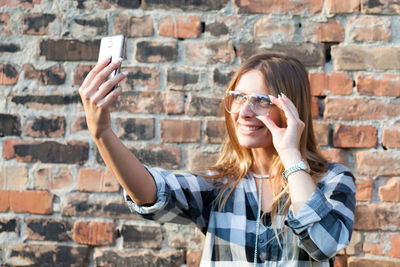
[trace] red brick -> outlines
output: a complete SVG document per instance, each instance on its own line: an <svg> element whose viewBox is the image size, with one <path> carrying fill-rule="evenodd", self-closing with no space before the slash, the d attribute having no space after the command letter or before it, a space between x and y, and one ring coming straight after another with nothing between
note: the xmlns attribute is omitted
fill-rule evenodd
<svg viewBox="0 0 400 267"><path fill-rule="evenodd" d="M221 103L222 96L215 95L212 97L205 97L192 94L189 97L187 105L186 103L186 108L185 110L187 115L192 117L199 116L219 116L222 114L221 111L222 106Z"/></svg>
<svg viewBox="0 0 400 267"><path fill-rule="evenodd" d="M382 144L384 147L389 148L400 148L400 127L392 129L383 129Z"/></svg>
<svg viewBox="0 0 400 267"><path fill-rule="evenodd" d="M6 166L4 165L0 167L0 188L3 189L9 189L13 190L20 189L24 189L27 185L29 176L28 173L28 168L25 166Z"/></svg>
<svg viewBox="0 0 400 267"><path fill-rule="evenodd" d="M168 89L177 90L187 90L196 89L196 85L197 85L200 79L200 75L199 70L194 70L186 67L184 68L169 68L167 74L167 87Z"/></svg>
<svg viewBox="0 0 400 267"><path fill-rule="evenodd" d="M0 190L0 194L3 197L0 197L0 211L6 211L9 209L15 213L21 213L44 214L52 214L52 209L53 195L46 191L27 191L5 190Z"/></svg>
<svg viewBox="0 0 400 267"><path fill-rule="evenodd" d="M314 131L317 143L320 146L327 146L329 145L330 125L330 124L325 122L319 121L314 121L313 124Z"/></svg>
<svg viewBox="0 0 400 267"><path fill-rule="evenodd" d="M319 117L319 99L316 97L312 97L311 102L311 110L312 118L314 119L318 119Z"/></svg>
<svg viewBox="0 0 400 267"><path fill-rule="evenodd" d="M118 130L117 135L120 138L124 140L152 140L155 136L155 123L154 119L140 118L116 118L115 120L116 126Z"/></svg>
<svg viewBox="0 0 400 267"><path fill-rule="evenodd" d="M114 34L123 34L127 37L139 37L152 36L154 31L153 28L153 20L151 16L135 17L129 15L125 15L121 14L114 17Z"/></svg>
<svg viewBox="0 0 400 267"><path fill-rule="evenodd" d="M10 28L10 15L7 13L0 13L0 33L6 34L11 36L12 32Z"/></svg>
<svg viewBox="0 0 400 267"><path fill-rule="evenodd" d="M394 14L400 14L400 9L398 3L394 1L385 0L381 0L377 2L373 2L364 0L361 1L362 5L362 13L373 14L389 15Z"/></svg>
<svg viewBox="0 0 400 267"><path fill-rule="evenodd" d="M29 118L25 123L24 130L24 136L37 137L49 137L54 138L58 137L63 138L65 135L66 121L65 117L61 116L53 116L48 118L40 116L38 117Z"/></svg>
<svg viewBox="0 0 400 267"><path fill-rule="evenodd" d="M150 63L171 62L178 60L178 46L176 42L172 41L154 41L156 40L149 41L140 41L136 43L136 55L135 57L137 61L146 63Z"/></svg>
<svg viewBox="0 0 400 267"><path fill-rule="evenodd" d="M391 233L393 234L389 234L389 236L390 250L386 252L386 256L391 257L400 258L400 249L399 251L400 243L400 234L398 233Z"/></svg>
<svg viewBox="0 0 400 267"><path fill-rule="evenodd" d="M259 20L254 24L254 39L259 40L264 40L262 39L270 40L274 40L274 42L281 42L279 41L291 42L294 40L295 28L294 22L291 20L285 20L274 18L263 18Z"/></svg>
<svg viewBox="0 0 400 267"><path fill-rule="evenodd" d="M223 64L229 64L234 62L235 56L235 51L231 42L214 42L202 42L188 41L184 42L185 56L185 61L191 64L196 65L202 65L222 63Z"/></svg>
<svg viewBox="0 0 400 267"><path fill-rule="evenodd" d="M156 114L165 112L165 94L158 92L149 92L131 91L123 92L120 97L117 98L112 105L111 108L112 111L134 113Z"/></svg>
<svg viewBox="0 0 400 267"><path fill-rule="evenodd" d="M98 57L99 50L100 44L100 39L96 40L87 40L83 41L79 40L52 39L51 39L42 39L39 46L40 52L40 56L44 56L46 60L51 61L84 61L86 60L97 61Z"/></svg>
<svg viewBox="0 0 400 267"><path fill-rule="evenodd" d="M318 42L342 42L344 38L344 30L342 24L338 20L334 19L329 19L325 22L309 22L304 28L303 33L303 37L305 41Z"/></svg>
<svg viewBox="0 0 400 267"><path fill-rule="evenodd" d="M353 80L351 74L345 73L333 72L335 73L309 73L309 77L311 88L311 92L313 96L337 95L351 95L353 88Z"/></svg>
<svg viewBox="0 0 400 267"><path fill-rule="evenodd" d="M200 265L201 258L202 256L202 252L200 251L187 251L186 254L186 266L189 267L199 267Z"/></svg>
<svg viewBox="0 0 400 267"><path fill-rule="evenodd" d="M390 179L384 184L385 185L379 187L378 192L381 201L384 202L400 202L400 177L394 177Z"/></svg>
<svg viewBox="0 0 400 267"><path fill-rule="evenodd" d="M328 12L332 14L337 13L355 13L359 11L360 11L360 0L328 0L327 3Z"/></svg>
<svg viewBox="0 0 400 267"><path fill-rule="evenodd" d="M369 254L381 256L386 256L391 257L400 258L400 253L399 249L400 241L400 235L397 233L365 233L365 240L363 248L365 254Z"/></svg>
<svg viewBox="0 0 400 267"><path fill-rule="evenodd" d="M389 42L392 38L391 31L391 19L388 17L361 16L360 16L355 16L348 19L346 27L348 33L347 34L351 41L363 42L366 41L385 41Z"/></svg>
<svg viewBox="0 0 400 267"><path fill-rule="evenodd" d="M218 157L218 153L214 152L204 152L200 151L197 149L190 149L187 151L188 159L188 169L193 170L203 170L208 167L213 166L217 161Z"/></svg>
<svg viewBox="0 0 400 267"><path fill-rule="evenodd" d="M321 150L321 154L329 161L342 163L344 165L348 165L348 162L346 152L345 154L344 150L335 148L329 148L331 149Z"/></svg>
<svg viewBox="0 0 400 267"><path fill-rule="evenodd" d="M387 103L383 101L371 99L349 98L333 98L327 97L325 101L324 119L327 120L331 119L334 120L355 121L374 120L385 120L395 118L400 114L400 104L397 100Z"/></svg>
<svg viewBox="0 0 400 267"><path fill-rule="evenodd" d="M399 162L400 155L400 151L361 151L356 154L357 171L363 175L374 176L376 175L381 176L389 176L400 175L400 160Z"/></svg>
<svg viewBox="0 0 400 267"><path fill-rule="evenodd" d="M73 75L73 85L78 85L80 86L83 82L87 75L94 66L95 65L78 65L75 69Z"/></svg>
<svg viewBox="0 0 400 267"><path fill-rule="evenodd" d="M202 27L201 24L200 16L196 15L186 16L188 15L176 15L170 16L164 18L160 21L159 30L159 35L171 37L176 38L198 38L201 34Z"/></svg>
<svg viewBox="0 0 400 267"><path fill-rule="evenodd" d="M363 235L361 232L357 231L353 231L352 233L352 237L351 238L350 243L346 249L346 251L348 255L356 255L361 253L362 251L362 247L364 240Z"/></svg>
<svg viewBox="0 0 400 267"><path fill-rule="evenodd" d="M73 240L77 243L90 245L95 246L111 246L115 245L116 235L116 224L112 222L85 221L78 221L74 223L73 232Z"/></svg>
<svg viewBox="0 0 400 267"><path fill-rule="evenodd" d="M71 104L81 104L81 99L79 94L67 95L44 95L43 92L38 90L35 94L14 95L12 94L7 100L14 105L23 105L25 108L43 110L50 110L52 111L57 108L66 108L64 107ZM82 106L78 105L78 108Z"/></svg>
<svg viewBox="0 0 400 267"><path fill-rule="evenodd" d="M131 67L127 68L123 68L123 70L128 72L127 78L120 84L124 90L154 90L160 88L160 70L156 68L150 67Z"/></svg>
<svg viewBox="0 0 400 267"><path fill-rule="evenodd" d="M223 142L224 135L225 129L225 121L207 120L206 119L205 132L204 131L205 138L205 142L208 143L215 144L219 144Z"/></svg>
<svg viewBox="0 0 400 267"><path fill-rule="evenodd" d="M372 199L373 190L374 186L374 182L373 179L366 177L357 177L356 182L357 191L356 192L356 200L359 201L371 201Z"/></svg>
<svg viewBox="0 0 400 267"><path fill-rule="evenodd" d="M10 64L0 64L0 85L13 85L17 83L19 76L19 74L15 67Z"/></svg>
<svg viewBox="0 0 400 267"><path fill-rule="evenodd" d="M195 142L200 142L201 134L201 121L177 120L161 120L161 137L163 142L176 142L180 143Z"/></svg>
<svg viewBox="0 0 400 267"><path fill-rule="evenodd" d="M372 203L368 204L358 204L355 211L354 229L361 230L376 230L380 231L385 230L391 230L391 231L400 229L400 215L398 205L394 204L385 203L383 204Z"/></svg>
<svg viewBox="0 0 400 267"><path fill-rule="evenodd" d="M110 170L98 169L79 169L76 188L77 190L87 192L119 192L120 186L116 178Z"/></svg>
<svg viewBox="0 0 400 267"><path fill-rule="evenodd" d="M64 83L66 78L66 72L63 66L61 65L55 65L49 68L42 70L36 70L31 64L28 64L24 65L24 75L25 79L33 79L37 81L40 85L60 85Z"/></svg>
<svg viewBox="0 0 400 267"><path fill-rule="evenodd" d="M239 13L247 13L251 14L260 13L267 14L276 13L274 14L289 13L299 15L305 13L309 13L314 14L322 12L323 0L307 0L299 2L300 1L292 1L286 0L282 1L264 0L255 1L251 2L247 0L235 0L235 4L239 9Z"/></svg>
<svg viewBox="0 0 400 267"><path fill-rule="evenodd" d="M333 46L332 49L333 65L336 70L368 70L372 69L379 70L396 70L400 69L400 49L393 47L385 47L373 48L358 46Z"/></svg>
<svg viewBox="0 0 400 267"><path fill-rule="evenodd" d="M357 126L349 125L338 124L335 129L333 136L333 144L335 147L350 148L377 147L377 129L373 126L365 125L361 125Z"/></svg>
<svg viewBox="0 0 400 267"><path fill-rule="evenodd" d="M355 258L349 258L349 267L368 267L372 266L387 267L398 267L399 265L400 261L396 260L378 258L374 257L373 258L369 257L361 258L356 257L358 258L353 257Z"/></svg>
<svg viewBox="0 0 400 267"><path fill-rule="evenodd" d="M34 171L34 183L35 189L46 190L54 190L67 189L72 187L74 180L71 174L71 171L67 168L60 168L55 170L51 168L35 168Z"/></svg>
<svg viewBox="0 0 400 267"><path fill-rule="evenodd" d="M7 1L2 1L0 4L0 6L5 5L6 5L9 7L18 7L22 5L23 7L30 8L34 8L35 5L39 5L41 2L41 0L5 0Z"/></svg>
<svg viewBox="0 0 400 267"><path fill-rule="evenodd" d="M24 17L23 28L23 32L24 34L37 35L47 35L51 34L50 29L49 31L50 25L56 18L57 17L53 14L37 13L34 13L30 14L26 14Z"/></svg>
<svg viewBox="0 0 400 267"><path fill-rule="evenodd" d="M83 117L78 117L73 121L71 126L70 129L70 133L75 133L75 132L87 130L88 128L87 129L86 117L82 116Z"/></svg>
<svg viewBox="0 0 400 267"><path fill-rule="evenodd" d="M357 74L356 84L357 90L360 95L377 96L381 96L400 97L400 74L374 74L366 75L362 73Z"/></svg>
<svg viewBox="0 0 400 267"><path fill-rule="evenodd" d="M165 110L167 114L182 114L184 113L185 105L185 95L183 92L169 91L168 91L165 96Z"/></svg>

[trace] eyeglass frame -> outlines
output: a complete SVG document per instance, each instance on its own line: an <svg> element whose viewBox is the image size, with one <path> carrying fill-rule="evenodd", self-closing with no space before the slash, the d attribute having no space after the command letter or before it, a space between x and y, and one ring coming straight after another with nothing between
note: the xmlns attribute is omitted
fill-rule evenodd
<svg viewBox="0 0 400 267"><path fill-rule="evenodd" d="M251 99L255 97L256 98L260 98L260 97L268 100L268 107L272 107L274 105L271 101L269 96L268 95L260 94L247 94L239 91L229 90L225 95L223 100L224 102L224 106L226 111L231 114L239 113L244 104L247 102L250 107L251 110L257 115L261 115L261 116L269 114L259 114L255 111L256 107L253 105L255 105ZM228 96L235 95L233 94L239 95L239 94L244 96L244 102L240 103L238 108L236 111L232 111L228 110L227 104L228 104L226 100ZM235 101L232 101L231 106L232 104Z"/></svg>

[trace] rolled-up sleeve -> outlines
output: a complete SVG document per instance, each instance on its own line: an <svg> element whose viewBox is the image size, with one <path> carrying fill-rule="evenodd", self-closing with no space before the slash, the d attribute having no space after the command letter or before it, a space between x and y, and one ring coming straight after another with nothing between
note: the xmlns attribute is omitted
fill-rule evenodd
<svg viewBox="0 0 400 267"><path fill-rule="evenodd" d="M314 259L318 261L325 260L334 256L339 251L349 244L351 237L354 219L356 185L354 177L344 166L338 164L329 170L327 175L318 183L318 187L307 202L303 206L295 216L291 207L284 223L291 228L294 233L298 236L298 245L303 249Z"/></svg>

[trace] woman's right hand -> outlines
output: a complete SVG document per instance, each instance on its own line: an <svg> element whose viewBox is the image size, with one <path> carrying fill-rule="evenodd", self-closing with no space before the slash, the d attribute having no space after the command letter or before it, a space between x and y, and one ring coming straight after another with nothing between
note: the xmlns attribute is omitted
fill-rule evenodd
<svg viewBox="0 0 400 267"><path fill-rule="evenodd" d="M105 81L109 75L121 65L122 58L112 62L110 62L110 57L98 63L91 71L90 71L79 89L79 93L81 97L86 115L86 121L89 132L93 135L94 138L100 138L105 131L111 129L110 116L110 105L122 92L122 88L118 86L119 82L126 78L127 72L121 73L106 81Z"/></svg>

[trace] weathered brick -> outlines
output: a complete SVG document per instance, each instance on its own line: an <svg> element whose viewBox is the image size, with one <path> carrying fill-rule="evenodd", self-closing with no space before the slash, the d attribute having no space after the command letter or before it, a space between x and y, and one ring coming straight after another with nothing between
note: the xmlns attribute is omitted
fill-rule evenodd
<svg viewBox="0 0 400 267"><path fill-rule="evenodd" d="M393 177L388 180L384 185L379 187L378 192L379 197L382 202L400 202L400 177Z"/></svg>
<svg viewBox="0 0 400 267"><path fill-rule="evenodd" d="M283 0L285 1L260 0L255 2L251 2L246 0L235 0L235 4L239 9L239 13L257 14L258 13L268 14L275 13L273 14L289 13L293 14L298 15L305 13L312 14L321 13L323 5L323 0L315 0L295 1Z"/></svg>
<svg viewBox="0 0 400 267"><path fill-rule="evenodd" d="M330 149L322 150L321 149L321 153L325 159L326 158L329 161L342 163L342 164L347 166L348 165L348 161L347 156L344 150L335 148L328 148Z"/></svg>
<svg viewBox="0 0 400 267"><path fill-rule="evenodd" d="M145 248L158 249L158 250L162 248L162 231L161 227L157 226L149 226L123 225L121 231L121 235L123 242L123 248Z"/></svg>
<svg viewBox="0 0 400 267"><path fill-rule="evenodd" d="M19 136L21 133L21 127L20 118L18 115L6 114L0 113L0 137L9 136Z"/></svg>
<svg viewBox="0 0 400 267"><path fill-rule="evenodd" d="M225 7L228 1L229 0L219 0L221 1L207 0L198 1L192 0L187 1L165 0L142 0L142 9L176 9L193 12L194 11L200 11L219 10Z"/></svg>
<svg viewBox="0 0 400 267"><path fill-rule="evenodd" d="M6 34L11 36L12 32L10 28L10 15L7 13L0 13L0 33Z"/></svg>
<svg viewBox="0 0 400 267"><path fill-rule="evenodd" d="M29 176L28 172L28 168L25 166L4 166L4 165L0 167L0 188L5 189L14 189L12 190L21 189L25 189L26 185L27 185Z"/></svg>
<svg viewBox="0 0 400 267"><path fill-rule="evenodd" d="M91 61L97 61L99 50L100 44L100 40L88 40L84 41L78 40L70 40L60 39L56 40L50 39L44 39L40 41L40 55L45 57L46 60L51 61L82 61L86 60Z"/></svg>
<svg viewBox="0 0 400 267"><path fill-rule="evenodd" d="M173 16L169 16L164 18L160 21L159 30L159 35L171 37L176 38L198 38L201 34L202 27L201 24L200 16L196 15L192 15L188 16L184 15L175 15Z"/></svg>
<svg viewBox="0 0 400 267"><path fill-rule="evenodd" d="M116 178L110 170L104 169L79 169L77 180L76 189L80 191L89 192L119 192L120 186Z"/></svg>
<svg viewBox="0 0 400 267"><path fill-rule="evenodd" d="M0 64L0 85L13 85L17 83L19 76L19 74L15 67L10 64Z"/></svg>
<svg viewBox="0 0 400 267"><path fill-rule="evenodd" d="M199 267L200 265L201 258L202 256L202 252L200 251L187 251L186 254L186 266L189 267Z"/></svg>
<svg viewBox="0 0 400 267"><path fill-rule="evenodd" d="M117 134L121 139L128 140L152 140L155 136L155 124L154 119L134 118L116 118L115 123L116 121L116 126L118 130Z"/></svg>
<svg viewBox="0 0 400 267"><path fill-rule="evenodd" d="M149 92L131 91L123 92L120 97L115 100L111 106L111 111L122 111L131 113L135 113L156 114L165 112L164 97L163 93L157 92Z"/></svg>
<svg viewBox="0 0 400 267"><path fill-rule="evenodd" d="M400 160L399 162L400 155L400 151L361 151L356 154L357 171L362 174L372 176L376 175L383 176L387 176L400 175Z"/></svg>
<svg viewBox="0 0 400 267"><path fill-rule="evenodd" d="M360 95L375 96L381 96L400 97L400 74L390 74L386 73L382 74L373 74L367 75L363 73L359 73L357 76L356 83L357 90Z"/></svg>
<svg viewBox="0 0 400 267"><path fill-rule="evenodd" d="M12 235L16 237L17 236L19 236L20 231L19 227L20 229L19 219L15 218L0 218L0 236L4 236L6 234Z"/></svg>
<svg viewBox="0 0 400 267"><path fill-rule="evenodd" d="M214 85L216 85L222 87L223 89L227 88L229 84L235 73L235 71L233 70L223 71L218 68L214 68L212 75L213 86Z"/></svg>
<svg viewBox="0 0 400 267"><path fill-rule="evenodd" d="M40 116L39 117L31 118L26 121L24 128L24 135L32 137L64 137L65 135L66 119L62 116L60 116L47 118Z"/></svg>
<svg viewBox="0 0 400 267"><path fill-rule="evenodd" d="M399 2L386 0L374 1L361 0L362 5L361 9L363 13L371 14L390 15L400 14L400 8L398 3Z"/></svg>
<svg viewBox="0 0 400 267"><path fill-rule="evenodd" d="M398 260L375 258L368 257L364 258L353 257L355 258L349 258L348 264L350 264L347 266L354 267L367 267L371 266L390 267L396 267L400 264Z"/></svg>
<svg viewBox="0 0 400 267"><path fill-rule="evenodd" d="M368 99L350 98L333 98L327 97L325 101L324 119L326 120L330 119L335 120L356 121L375 120L382 120L395 118L400 112L400 102L396 100L389 103L384 102L379 100Z"/></svg>
<svg viewBox="0 0 400 267"><path fill-rule="evenodd" d="M334 66L336 70L368 70L372 69L375 70L395 70L400 69L400 49L392 47L388 47L372 48L357 46L333 46L332 49L332 54L333 58Z"/></svg>
<svg viewBox="0 0 400 267"><path fill-rule="evenodd" d="M400 244L400 235L397 233L365 233L365 240L363 248L364 253L375 255L383 256L394 257L400 258L400 253L398 249L398 245Z"/></svg>
<svg viewBox="0 0 400 267"><path fill-rule="evenodd" d="M284 20L281 18L277 18L271 17L273 18L263 18L257 21L254 25L254 40L273 40L274 43L283 42L291 42L294 40L295 28L295 24L293 20Z"/></svg>
<svg viewBox="0 0 400 267"><path fill-rule="evenodd" d="M373 179L366 177L357 177L356 182L357 191L356 194L356 200L359 201L371 201L372 199L373 190L374 186L374 182Z"/></svg>
<svg viewBox="0 0 400 267"><path fill-rule="evenodd" d="M190 116L217 116L219 115L222 108L221 101L222 103L222 97L220 98L216 97L204 97L200 96L190 95L187 105L186 110L186 114Z"/></svg>
<svg viewBox="0 0 400 267"><path fill-rule="evenodd" d="M94 66L95 65L78 65L75 69L73 75L73 85L78 85L80 86L83 82L87 75Z"/></svg>
<svg viewBox="0 0 400 267"><path fill-rule="evenodd" d="M125 202L122 199L118 201L113 200L109 199L104 201L98 199L94 200L93 199L89 199L90 193L75 193L73 192L68 194L65 200L61 204L61 215L68 217L72 216L87 217L111 218L126 219L139 219L139 217L134 215L129 209Z"/></svg>
<svg viewBox="0 0 400 267"><path fill-rule="evenodd" d="M167 72L167 87L176 90L182 90L190 87L197 84L199 81L200 75L198 71L191 70L186 68L169 68Z"/></svg>
<svg viewBox="0 0 400 267"><path fill-rule="evenodd" d="M61 168L54 170L50 168L39 168L34 169L34 185L35 189L44 190L54 190L67 189L72 187L74 180L72 176L71 171L67 168Z"/></svg>
<svg viewBox="0 0 400 267"><path fill-rule="evenodd" d="M224 121L206 120L205 123L205 133L204 131L205 138L205 142L208 143L214 143L218 144L223 142L223 139L225 135L225 123Z"/></svg>
<svg viewBox="0 0 400 267"><path fill-rule="evenodd" d="M204 152L200 151L197 149L190 149L187 151L188 159L188 169L193 170L203 170L208 167L216 164L218 157L218 153L214 152Z"/></svg>
<svg viewBox="0 0 400 267"><path fill-rule="evenodd" d="M26 232L26 238L30 240L51 241L68 241L72 239L67 235L71 228L69 223L66 221L58 219L38 218L25 218Z"/></svg>
<svg viewBox="0 0 400 267"><path fill-rule="evenodd" d="M354 16L348 19L346 27L347 31L347 35L351 41L356 41L360 42L369 41L391 41L392 37L391 32L391 19L388 17L363 16L362 16Z"/></svg>
<svg viewBox="0 0 400 267"><path fill-rule="evenodd" d="M400 148L400 127L396 127L398 128L390 129L383 129L382 144L384 147L389 148Z"/></svg>
<svg viewBox="0 0 400 267"><path fill-rule="evenodd" d="M88 160L89 144L85 142L68 142L64 144L51 141L39 142L16 140L6 140L4 144L4 158L7 160L14 158L18 161L27 162L33 162L54 163L77 164L83 164Z"/></svg>
<svg viewBox="0 0 400 267"><path fill-rule="evenodd" d="M80 131L87 130L88 128L87 129L86 117L82 116L83 117L77 117L73 122L70 128L70 133L74 133Z"/></svg>
<svg viewBox="0 0 400 267"><path fill-rule="evenodd" d="M69 27L70 32L71 30L71 35L75 37L82 37L86 38L92 36L94 37L107 35L108 29L108 23L106 14L100 14L90 15L86 14L82 16L75 17L72 21L71 25Z"/></svg>
<svg viewBox="0 0 400 267"><path fill-rule="evenodd" d="M194 250L201 250L204 236L197 229L192 226L188 225L180 225L172 223L164 224L164 227L168 243L169 246L175 248L181 248L187 250L189 249Z"/></svg>
<svg viewBox="0 0 400 267"><path fill-rule="evenodd" d="M46 35L50 34L49 28L51 23L56 19L56 15L52 14L44 13L33 13L31 14L27 14L24 16L23 27L23 32L24 34L37 35Z"/></svg>
<svg viewBox="0 0 400 267"><path fill-rule="evenodd" d="M10 101L17 105L23 105L28 108L37 109L54 110L55 106L60 106L81 103L80 97L77 93L73 95L14 95L10 97Z"/></svg>
<svg viewBox="0 0 400 267"><path fill-rule="evenodd" d="M21 51L21 49L19 45L18 44L10 43L1 43L0 46L0 53L15 53Z"/></svg>
<svg viewBox="0 0 400 267"><path fill-rule="evenodd" d="M313 124L314 131L316 140L318 145L321 146L327 146L329 145L330 127L329 123L318 121L314 121Z"/></svg>
<svg viewBox="0 0 400 267"><path fill-rule="evenodd" d="M391 204L385 203L383 204L371 203L369 204L358 204L355 211L354 229L361 230L388 230L395 231L400 229L400 214L398 211L398 206L395 204Z"/></svg>
<svg viewBox="0 0 400 267"><path fill-rule="evenodd" d="M330 73L309 73L309 77L311 88L311 92L313 96L339 95L351 95L353 88L353 80L351 74L347 73L332 72Z"/></svg>
<svg viewBox="0 0 400 267"><path fill-rule="evenodd" d="M87 221L78 221L74 223L73 232L73 240L77 243L90 245L95 246L111 246L115 245L116 235L116 224L113 222L88 221Z"/></svg>
<svg viewBox="0 0 400 267"><path fill-rule="evenodd" d="M111 7L120 8L135 9L140 8L141 2L140 0L131 0L127 1L121 0L110 1L106 0L96 0L95 3L96 8L99 7L103 9L110 9Z"/></svg>
<svg viewBox="0 0 400 267"><path fill-rule="evenodd" d="M347 13L355 13L360 11L360 0L328 0L327 3L327 8L328 12L332 14Z"/></svg>
<svg viewBox="0 0 400 267"><path fill-rule="evenodd" d="M21 213L44 214L52 214L52 209L53 195L46 191L31 191L9 190L0 190L0 211L4 212L10 210L15 213Z"/></svg>
<svg viewBox="0 0 400 267"><path fill-rule="evenodd" d="M363 235L358 231L354 231L352 232L352 236L350 242L350 243L346 249L347 254L350 255L354 255L358 254L362 252L363 239Z"/></svg>
<svg viewBox="0 0 400 267"><path fill-rule="evenodd" d="M225 42L218 41L210 42L206 42L186 41L184 43L185 55L185 59L188 63L197 65L197 64L201 65L222 63L223 64L233 63L236 55L232 43L224 41Z"/></svg>
<svg viewBox="0 0 400 267"><path fill-rule="evenodd" d="M318 42L342 42L344 38L344 30L342 24L338 20L334 19L329 19L325 22L316 22L306 21L306 25L302 26L303 30L302 35L305 41Z"/></svg>
<svg viewBox="0 0 400 267"><path fill-rule="evenodd" d="M41 85L60 85L64 83L66 78L66 72L63 66L61 65L55 65L49 68L42 70L37 70L30 64L26 64L28 65L24 65L24 75L25 79L31 79L35 80Z"/></svg>
<svg viewBox="0 0 400 267"><path fill-rule="evenodd" d="M185 94L182 92L172 91L168 91L165 96L165 112L168 114L182 114L184 113L185 103Z"/></svg>
<svg viewBox="0 0 400 267"><path fill-rule="evenodd" d="M5 1L1 2L1 5L6 5L9 7L18 7L22 5L23 7L30 8L34 8L35 5L39 5L41 2L41 0L14 0L12 1Z"/></svg>
<svg viewBox="0 0 400 267"><path fill-rule="evenodd" d="M8 265L27 266L59 266L61 262L63 266L72 266L70 267L87 266L89 263L89 249L87 246L83 246L42 243L5 243L3 246L4 264Z"/></svg>
<svg viewBox="0 0 400 267"><path fill-rule="evenodd" d="M136 155L142 163L146 164L150 166L158 166L162 168L171 169L179 169L181 166L181 152L179 147L171 146L157 145L153 145L142 149L130 148L130 151Z"/></svg>
<svg viewBox="0 0 400 267"><path fill-rule="evenodd" d="M176 42L170 41L139 41L136 45L136 60L140 62L151 63L167 62L176 61L178 57L178 46Z"/></svg>
<svg viewBox="0 0 400 267"><path fill-rule="evenodd" d="M242 43L239 47L238 54L242 60L246 59L253 55L263 51L275 52L279 52L298 58L304 65L309 66L324 66L325 62L325 49L323 44L317 43L301 43L303 44L295 43L285 43L273 44L271 48L263 48L263 43L252 42L254 43Z"/></svg>
<svg viewBox="0 0 400 267"><path fill-rule="evenodd" d="M145 89L152 90L160 88L160 70L152 67L132 67L130 68L124 68L123 70L128 72L127 78L120 84L125 90L138 90Z"/></svg>
<svg viewBox="0 0 400 267"><path fill-rule="evenodd" d="M358 126L338 124L335 129L333 135L333 144L335 147L352 148L375 147L377 146L377 131L376 127L368 125L358 125Z"/></svg>
<svg viewBox="0 0 400 267"><path fill-rule="evenodd" d="M114 18L114 34L123 34L127 37L139 37L152 36L154 31L153 28L153 20L151 16L135 17L128 15L119 15Z"/></svg>
<svg viewBox="0 0 400 267"><path fill-rule="evenodd" d="M213 22L215 23L210 23L205 25L205 32L209 32L212 35L216 37L218 37L229 34L229 29L227 25L225 23L221 22Z"/></svg>
<svg viewBox="0 0 400 267"><path fill-rule="evenodd" d="M200 142L201 136L201 121L179 120L165 120L165 119L161 121L161 138L163 142L175 142L179 143L196 142Z"/></svg>

